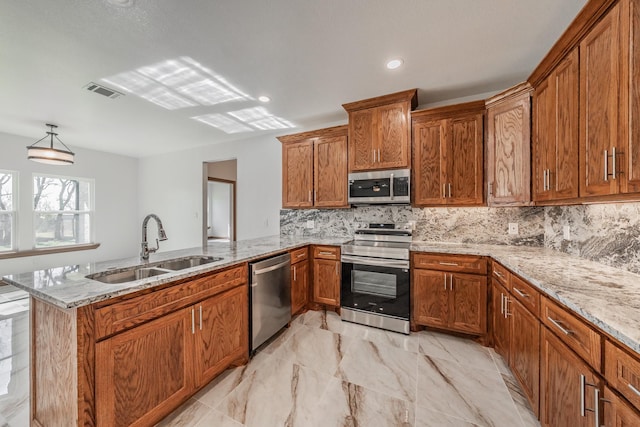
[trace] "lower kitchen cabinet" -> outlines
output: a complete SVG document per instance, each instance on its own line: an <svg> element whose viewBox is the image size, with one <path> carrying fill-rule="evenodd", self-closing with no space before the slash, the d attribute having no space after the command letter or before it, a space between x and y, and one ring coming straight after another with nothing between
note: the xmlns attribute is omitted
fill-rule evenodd
<svg viewBox="0 0 640 427"><path fill-rule="evenodd" d="M541 335L540 410L540 420L542 426L557 427L563 426L590 427L596 425L594 408L599 404L596 389L600 389L600 381L592 369L558 338L543 326Z"/></svg>
<svg viewBox="0 0 640 427"><path fill-rule="evenodd" d="M97 371L95 381L96 420L98 425L113 426L135 426L152 425L174 409L192 393L194 388L193 376L191 372L193 361L192 311L188 308L180 310L97 343L95 347Z"/></svg>
<svg viewBox="0 0 640 427"><path fill-rule="evenodd" d="M235 361L248 354L248 292L246 285L237 287L118 334L95 344L96 362L96 417L98 425L129 426L146 426L155 424L202 386L211 380Z"/></svg>
<svg viewBox="0 0 640 427"><path fill-rule="evenodd" d="M415 269L412 282L413 290L413 320L416 324L472 334L480 335L486 333L487 299L486 276L429 270Z"/></svg>
<svg viewBox="0 0 640 427"><path fill-rule="evenodd" d="M507 314L511 319L511 332L509 346L509 366L522 387L524 393L527 397L535 414L539 415L540 359L540 321L532 314L516 299L512 299L511 303L507 308Z"/></svg>
<svg viewBox="0 0 640 427"><path fill-rule="evenodd" d="M509 362L509 347L511 332L510 322L505 310L505 299L507 299L509 295L508 291L502 286L498 284L494 281L492 289L492 323L494 343L494 350L503 357L508 364Z"/></svg>
<svg viewBox="0 0 640 427"><path fill-rule="evenodd" d="M295 314L302 310L307 305L309 298L309 263L307 259L304 260L291 265L291 310L292 314Z"/></svg>
<svg viewBox="0 0 640 427"><path fill-rule="evenodd" d="M340 302L341 269L340 254L340 248L333 246L313 246L313 302L339 308Z"/></svg>
<svg viewBox="0 0 640 427"><path fill-rule="evenodd" d="M617 396L612 390L605 386L604 393L604 400L603 404L604 418L604 427L633 427L640 426L640 414L622 399Z"/></svg>

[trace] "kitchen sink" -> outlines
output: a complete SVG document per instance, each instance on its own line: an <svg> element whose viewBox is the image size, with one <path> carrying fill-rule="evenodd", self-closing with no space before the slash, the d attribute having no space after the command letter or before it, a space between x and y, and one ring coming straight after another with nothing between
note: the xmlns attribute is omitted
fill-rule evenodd
<svg viewBox="0 0 640 427"><path fill-rule="evenodd" d="M148 278L210 263L224 259L220 257L200 256L192 256L190 257L181 258L158 262L148 266L137 266L122 270L110 272L111 271L100 272L90 275L84 277L104 283L115 284L124 283Z"/></svg>

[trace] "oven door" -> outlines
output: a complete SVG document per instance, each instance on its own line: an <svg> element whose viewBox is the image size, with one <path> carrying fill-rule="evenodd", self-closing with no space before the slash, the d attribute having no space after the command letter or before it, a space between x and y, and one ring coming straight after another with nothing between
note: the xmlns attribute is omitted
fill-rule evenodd
<svg viewBox="0 0 640 427"><path fill-rule="evenodd" d="M342 255L342 262L341 305L343 307L405 319L409 319L410 309L410 273L408 260L398 260Z"/></svg>

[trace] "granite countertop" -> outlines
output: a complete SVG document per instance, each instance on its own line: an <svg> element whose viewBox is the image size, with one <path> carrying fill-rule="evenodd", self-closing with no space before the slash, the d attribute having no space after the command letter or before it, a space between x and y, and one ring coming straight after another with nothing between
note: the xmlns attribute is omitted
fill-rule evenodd
<svg viewBox="0 0 640 427"><path fill-rule="evenodd" d="M345 238L313 238L282 236L269 237L229 243L214 243L205 248L195 248L152 254L148 263L141 263L137 257L97 263L61 267L5 276L3 280L18 287L43 300L62 308L78 307L173 281L240 263L258 259L310 244L340 245L351 239ZM548 249L531 247L433 242L412 242L411 251L489 256L540 289L542 293L567 306L638 353L640 353L640 275ZM222 257L221 261L122 284L108 284L88 279L86 275L108 270L115 270L193 255L204 255Z"/></svg>

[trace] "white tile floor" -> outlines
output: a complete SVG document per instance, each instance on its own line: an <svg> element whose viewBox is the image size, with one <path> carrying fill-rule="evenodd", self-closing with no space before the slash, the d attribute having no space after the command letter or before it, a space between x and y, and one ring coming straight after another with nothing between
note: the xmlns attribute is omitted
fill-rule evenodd
<svg viewBox="0 0 640 427"><path fill-rule="evenodd" d="M539 426L516 382L504 365L504 361L494 352L471 341L432 332L421 332L407 336L343 322L335 313L309 312L293 321L292 326L260 351L247 366L227 371L163 421L160 426L280 427L335 426L413 426L417 427L446 426Z"/></svg>
<svg viewBox="0 0 640 427"><path fill-rule="evenodd" d="M407 336L343 322L335 313L309 312L294 319L291 326L266 346L245 366L228 370L164 420L159 426L236 427L304 427L363 426L372 427L403 426L428 427L435 426L539 426L516 382L500 357L491 350L470 341L442 334L422 332ZM28 307L18 294L3 296L4 286L0 291L0 427L28 427Z"/></svg>

